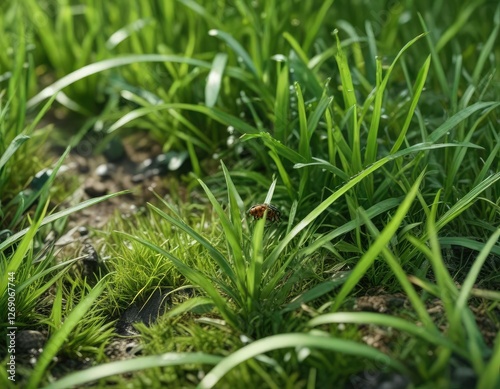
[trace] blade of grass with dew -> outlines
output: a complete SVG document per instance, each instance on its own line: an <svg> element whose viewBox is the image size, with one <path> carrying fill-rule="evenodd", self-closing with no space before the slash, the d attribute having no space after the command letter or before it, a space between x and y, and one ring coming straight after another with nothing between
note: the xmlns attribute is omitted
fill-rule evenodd
<svg viewBox="0 0 500 389"><path fill-rule="evenodd" d="M224 71L227 61L228 56L224 53L218 53L214 58L211 69L208 76L205 91L205 105L208 107L212 107L216 104L219 94L223 77Z"/></svg>
<svg viewBox="0 0 500 389"><path fill-rule="evenodd" d="M37 362L29 378L26 389L35 389L39 387L39 384L49 364L56 355L63 344L67 337L76 326L82 318L93 305L104 289L104 277L73 309L64 322L58 331L52 334L48 341L45 345L42 353L39 357Z"/></svg>
<svg viewBox="0 0 500 389"><path fill-rule="evenodd" d="M430 65L430 61L431 57L429 55L426 60L420 69L418 74L417 79L413 88L413 96L409 107L407 116L400 133L390 152L391 154L399 150L404 141L413 116L417 107L418 102L424 87Z"/></svg>
<svg viewBox="0 0 500 389"><path fill-rule="evenodd" d="M349 176L344 172L342 170L331 164L327 161L317 158L313 157L312 160L317 162L305 163L297 163L293 166L295 170L296 169L300 169L305 167L314 166L319 166L326 171L328 171L333 174L337 176L341 179L345 181L349 180Z"/></svg>
<svg viewBox="0 0 500 389"><path fill-rule="evenodd" d="M326 96L326 93L320 100L312 114L309 117L307 121L307 127L308 139L309 143L313 134L316 129L321 118L332 102L333 101L333 97Z"/></svg>
<svg viewBox="0 0 500 389"><path fill-rule="evenodd" d="M242 47L240 43L229 34L223 31L215 29L209 30L209 35L216 37L220 39L226 43L242 61L246 66L256 77L260 79L261 71L260 69L257 69L255 65L247 51Z"/></svg>
<svg viewBox="0 0 500 389"><path fill-rule="evenodd" d="M351 341L324 336L318 336L310 334L304 334L292 333L276 335L260 339L238 350L222 360L206 375L200 383L197 388L202 389L208 389L212 388L232 369L239 364L266 352L272 351L285 348L299 347L316 348L376 360L378 361L383 360L390 367L406 375L411 375L410 371L398 361L371 347Z"/></svg>
<svg viewBox="0 0 500 389"><path fill-rule="evenodd" d="M303 64L307 64L309 60L308 59L307 55L299 43L290 33L286 32L283 33L283 38L287 41L295 52L299 59Z"/></svg>
<svg viewBox="0 0 500 389"><path fill-rule="evenodd" d="M27 107L32 108L44 100L51 97L58 92L68 86L91 75L99 73L114 68L142 62L164 62L185 63L207 69L210 69L211 65L209 62L173 55L145 54L143 55L133 55L100 61L83 67L63 77L49 86L45 88L27 102Z"/></svg>
<svg viewBox="0 0 500 389"><path fill-rule="evenodd" d="M297 106L299 121L299 146L298 150L299 154L305 158L308 163L311 157L311 152L309 139L306 113L304 100L302 92L299 83L295 82L294 85L297 101Z"/></svg>
<svg viewBox="0 0 500 389"><path fill-rule="evenodd" d="M387 244L393 237L410 208L417 194L419 186L425 174L425 169L417 179L414 184L397 210L395 214L376 240L370 247L366 253L362 256L360 260L356 265L351 274L336 297L332 310L336 311L350 292L364 275L368 269L374 262Z"/></svg>
<svg viewBox="0 0 500 389"><path fill-rule="evenodd" d="M289 106L290 102L289 91L289 68L287 62L277 62L278 71L274 112L275 117L274 122L274 137L285 145L288 135L289 117ZM280 70L279 68L280 64L283 64Z"/></svg>
<svg viewBox="0 0 500 389"><path fill-rule="evenodd" d="M377 140L380 121L382 114L382 100L387 88L388 81L396 64L402 55L417 41L426 34L420 34L405 45L398 53L388 69L383 79L377 87L371 123L370 124L370 128L368 133L367 144L364 161L365 165L367 165L374 162L377 156L378 144ZM381 77L382 70L381 64L377 66L377 78ZM412 116L414 111L410 111Z"/></svg>
<svg viewBox="0 0 500 389"><path fill-rule="evenodd" d="M23 134L19 134L14 138L0 158L0 172L7 162L17 150L20 147L31 137L28 136Z"/></svg>
<svg viewBox="0 0 500 389"><path fill-rule="evenodd" d="M126 114L108 128L107 132L111 133L127 124L133 120L153 112L164 110L177 109L183 109L201 113L225 125L232 126L237 131L241 133L258 134L259 130L236 117L213 107L212 108L208 107L191 104L177 103L168 103L149 107L140 108Z"/></svg>
<svg viewBox="0 0 500 389"><path fill-rule="evenodd" d="M131 360L117 361L103 364L70 374L50 384L42 389L68 389L80 385L84 385L103 378L110 377L115 375L131 373L131 372L160 367L200 364L201 365L215 365L221 361L223 357L198 352L188 353L180 353L170 352L165 354L137 357Z"/></svg>

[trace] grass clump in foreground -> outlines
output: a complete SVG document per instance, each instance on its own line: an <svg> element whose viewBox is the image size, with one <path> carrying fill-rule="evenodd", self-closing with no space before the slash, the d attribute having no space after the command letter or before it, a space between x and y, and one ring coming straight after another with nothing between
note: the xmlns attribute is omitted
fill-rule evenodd
<svg viewBox="0 0 500 389"><path fill-rule="evenodd" d="M319 387L354 384L366 372L381 372L414 386L494 388L499 385L500 339L486 338L475 307L487 309L498 329L498 303L499 209L498 77L494 70L500 54L495 44L500 27L500 8L482 7L479 1L457 8L439 35L440 13L453 1L421 2L420 16L412 5L392 4L383 21L373 19L366 7L356 7L355 16L343 13L355 7L324 2L312 13L313 2L234 3L217 9L209 2L178 1L129 7L130 24L124 26L116 11L118 3L108 0L101 11L90 1L78 9L64 2L45 9L31 0L0 15L6 29L32 6L33 59L18 49L15 60L0 53L1 68L12 69L0 108L1 148L2 227L9 231L0 243L2 276L17 272L17 326L46 329L50 337L34 366L20 369L27 387L63 388L92 382L98 387L161 384L183 387ZM42 188L27 200L20 194L29 175L13 173L27 155L26 141L55 99L73 111L87 115L105 105L101 118L94 119L108 136L130 125L150 130L157 139L164 139L164 149L186 148L195 173L201 177L207 156L218 150L225 162L217 174L198 181L188 178L192 196L205 199L201 206L164 199L130 221L119 220L103 234L110 272L92 287L68 270L76 258L60 263L52 245L42 239L47 225L104 198L92 200L56 213L47 209L49 191L64 155ZM169 298L168 310L153 325L137 324L143 356L96 366L60 378L53 356L90 357L95 365L106 359L103 350L111 338L111 325L131 304L147 299L159 290ZM361 296L403 293L405 306L387 314L355 311ZM255 202L272 202L284 212L282 224L249 220L246 210ZM53 68L58 81L27 101L34 89L32 61ZM460 270L455 258L443 258L445 253L472 253L472 263ZM375 347L368 345L371 330L394 334ZM51 98L27 127L23 121L30 109ZM428 307L438 300L442 310L436 318ZM25 49L23 23L18 23L20 48ZM473 22L471 15L485 16L482 23ZM1 307L9 308L2 289ZM175 2L177 22L170 20ZM480 56L471 55L480 42ZM1 383L11 384L2 371Z"/></svg>

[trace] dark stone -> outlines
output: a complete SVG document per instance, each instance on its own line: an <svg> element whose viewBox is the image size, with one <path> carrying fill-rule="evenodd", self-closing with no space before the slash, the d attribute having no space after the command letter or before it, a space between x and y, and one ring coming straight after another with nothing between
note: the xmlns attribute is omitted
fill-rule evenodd
<svg viewBox="0 0 500 389"><path fill-rule="evenodd" d="M80 235L81 236L85 236L89 234L89 230L84 226L80 226L79 228L78 226L78 231Z"/></svg>
<svg viewBox="0 0 500 389"><path fill-rule="evenodd" d="M16 351L20 354L39 354L39 350L42 349L46 341L46 337L41 332L32 330L21 330L16 333Z"/></svg>
<svg viewBox="0 0 500 389"><path fill-rule="evenodd" d="M116 162L122 159L126 154L124 146L122 141L119 137L115 137L110 141L107 144L105 149L103 153L106 158L109 162Z"/></svg>
<svg viewBox="0 0 500 389"><path fill-rule="evenodd" d="M106 186L102 183L98 181L92 179L88 181L87 182L84 188L85 193L90 197L98 197L107 194L108 190Z"/></svg>
<svg viewBox="0 0 500 389"><path fill-rule="evenodd" d="M410 379L400 374L396 373L373 372L365 371L351 377L345 388L348 389L406 389L410 387L411 383Z"/></svg>
<svg viewBox="0 0 500 389"><path fill-rule="evenodd" d="M156 322L157 318L165 312L170 298L165 295L172 290L168 289L163 292L157 289L153 293L145 302L139 303L135 303L128 308L122 315L116 325L116 330L119 335L129 336L138 334L133 325L134 323L141 322L150 325Z"/></svg>

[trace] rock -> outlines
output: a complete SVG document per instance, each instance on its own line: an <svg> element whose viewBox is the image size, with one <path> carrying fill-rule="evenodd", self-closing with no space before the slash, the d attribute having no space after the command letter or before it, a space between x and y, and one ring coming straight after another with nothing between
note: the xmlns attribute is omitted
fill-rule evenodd
<svg viewBox="0 0 500 389"><path fill-rule="evenodd" d="M116 170L116 166L114 164L110 163L105 163L107 164L102 164L97 167L95 171L96 175L102 178L109 178L114 174Z"/></svg>
<svg viewBox="0 0 500 389"><path fill-rule="evenodd" d="M89 179L86 183L84 189L85 193L90 197L97 197L105 195L108 191L108 188L102 183L98 181L93 179Z"/></svg>
<svg viewBox="0 0 500 389"><path fill-rule="evenodd" d="M85 236L89 234L89 233L88 229L84 226L80 226L79 228L78 226L78 231L80 235L81 236Z"/></svg>
<svg viewBox="0 0 500 389"><path fill-rule="evenodd" d="M124 146L122 140L118 137L114 137L111 141L107 143L106 147L103 153L106 158L109 162L116 162L122 159L126 154Z"/></svg>
<svg viewBox="0 0 500 389"><path fill-rule="evenodd" d="M45 343L46 339L45 335L38 331L30 330L21 330L16 333L16 351L20 354L38 354L40 349L42 349Z"/></svg>

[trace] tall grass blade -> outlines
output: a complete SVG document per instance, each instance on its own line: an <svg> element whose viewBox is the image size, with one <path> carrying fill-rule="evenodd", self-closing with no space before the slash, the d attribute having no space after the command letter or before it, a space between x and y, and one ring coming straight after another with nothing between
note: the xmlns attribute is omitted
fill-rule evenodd
<svg viewBox="0 0 500 389"><path fill-rule="evenodd" d="M332 310L334 311L338 310L346 297L364 275L368 269L374 262L385 247L392 238L395 233L400 226L402 221L406 215L413 201L417 195L419 186L424 176L425 172L424 170L419 176L410 190L404 200L398 208L392 219L384 229L376 240L362 257L343 286L336 297Z"/></svg>
<svg viewBox="0 0 500 389"><path fill-rule="evenodd" d="M21 133L14 138L0 158L0 172L2 171L1 170L12 156L30 137Z"/></svg>
<svg viewBox="0 0 500 389"><path fill-rule="evenodd" d="M212 107L216 104L219 94L223 77L224 71L227 61L228 56L224 53L217 53L213 61L211 69L209 73L205 90L205 105L208 107Z"/></svg>
<svg viewBox="0 0 500 389"><path fill-rule="evenodd" d="M256 67L250 56L246 50L242 47L240 43L229 34L223 31L215 29L209 30L209 35L214 36L224 41L234 52L238 57L246 66L256 77L260 78L260 71Z"/></svg>

